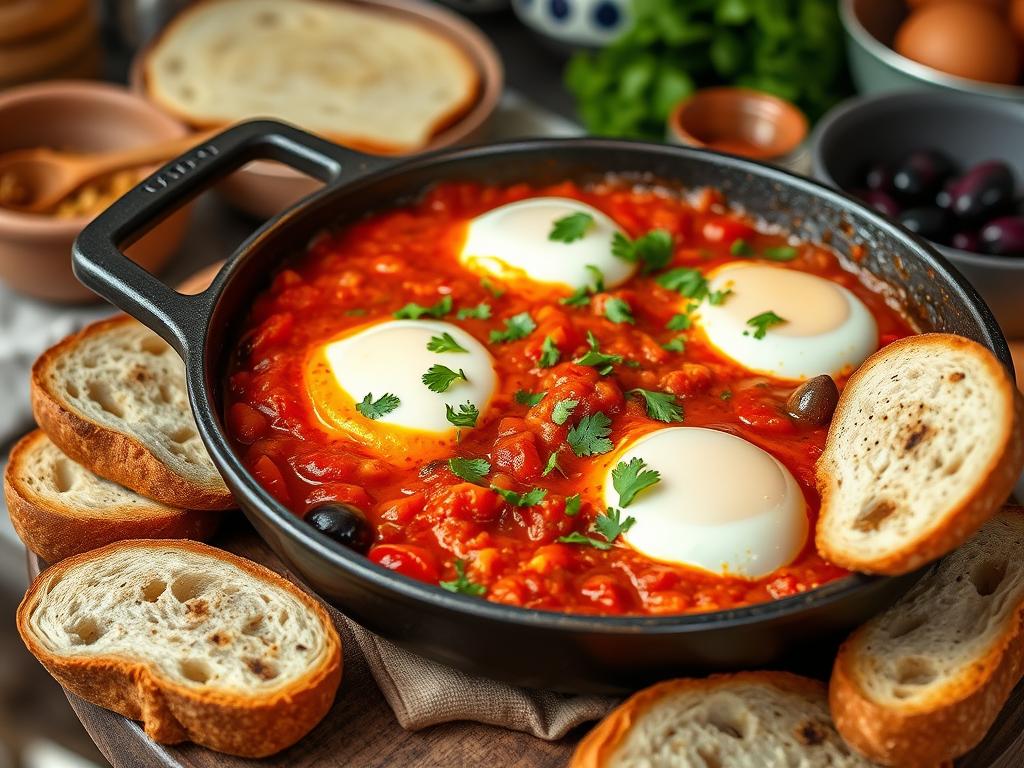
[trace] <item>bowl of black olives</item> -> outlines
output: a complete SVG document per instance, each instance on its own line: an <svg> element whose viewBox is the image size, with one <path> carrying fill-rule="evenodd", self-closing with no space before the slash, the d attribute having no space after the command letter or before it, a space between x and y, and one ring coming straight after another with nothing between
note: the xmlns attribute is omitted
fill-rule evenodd
<svg viewBox="0 0 1024 768"><path fill-rule="evenodd" d="M922 91L888 94L852 100L832 111L819 123L812 141L814 172L819 179L862 200L867 205L936 245L985 298L1008 336L1024 336L1024 314L1019 307L1024 295L1024 140L1024 106L957 94Z"/></svg>

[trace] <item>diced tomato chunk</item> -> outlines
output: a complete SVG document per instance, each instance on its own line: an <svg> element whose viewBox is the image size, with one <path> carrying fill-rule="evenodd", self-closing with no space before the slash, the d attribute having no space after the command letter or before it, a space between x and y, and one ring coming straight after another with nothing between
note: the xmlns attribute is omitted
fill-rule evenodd
<svg viewBox="0 0 1024 768"><path fill-rule="evenodd" d="M730 245L737 240L749 238L755 234L754 228L748 224L731 216L721 216L707 219L702 228L702 236L709 242Z"/></svg>
<svg viewBox="0 0 1024 768"><path fill-rule="evenodd" d="M381 544L369 549L368 557L371 561L388 569L395 571L411 578L430 583L436 583L439 578L439 568L435 556L428 550L419 546L403 544Z"/></svg>
<svg viewBox="0 0 1024 768"><path fill-rule="evenodd" d="M291 499L282 472L271 458L265 455L260 455L254 462L252 466L253 474L261 485L278 501L283 504L289 504Z"/></svg>
<svg viewBox="0 0 1024 768"><path fill-rule="evenodd" d="M520 482L529 482L538 477L543 469L543 465L540 458L535 444L536 436L531 432L521 432L500 438L495 442L493 456L495 465L507 471Z"/></svg>
<svg viewBox="0 0 1024 768"><path fill-rule="evenodd" d="M734 412L743 423L762 433L778 435L789 435L796 434L798 430L792 419L782 410L781 406L757 396L757 393L747 392L735 394L732 399Z"/></svg>
<svg viewBox="0 0 1024 768"><path fill-rule="evenodd" d="M440 516L479 522L487 522L495 519L500 511L500 498L493 490L469 483L460 483L442 489L431 499L431 507L438 512Z"/></svg>

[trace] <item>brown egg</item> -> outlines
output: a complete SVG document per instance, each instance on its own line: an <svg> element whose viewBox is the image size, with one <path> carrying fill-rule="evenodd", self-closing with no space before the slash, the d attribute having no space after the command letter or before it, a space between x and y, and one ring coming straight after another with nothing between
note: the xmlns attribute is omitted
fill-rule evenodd
<svg viewBox="0 0 1024 768"><path fill-rule="evenodd" d="M897 31L894 48L901 55L946 73L980 81L1007 84L1016 82L1019 71L1019 54L1016 40L1006 20L982 5L966 0L949 0L926 4L910 16Z"/></svg>
<svg viewBox="0 0 1024 768"><path fill-rule="evenodd" d="M1019 44L1024 45L1024 0L1011 0L1009 12L1010 25L1016 36Z"/></svg>

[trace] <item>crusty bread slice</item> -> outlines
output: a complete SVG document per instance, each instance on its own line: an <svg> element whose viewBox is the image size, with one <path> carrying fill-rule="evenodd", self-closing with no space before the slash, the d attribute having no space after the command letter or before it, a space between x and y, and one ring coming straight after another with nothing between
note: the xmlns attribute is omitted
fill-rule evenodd
<svg viewBox="0 0 1024 768"><path fill-rule="evenodd" d="M233 499L202 443L189 406L182 361L161 338L130 317L122 316L94 323L45 352L33 365L31 387L33 411L38 424L63 453L95 473L160 503L185 509L218 510L234 507Z"/></svg>
<svg viewBox="0 0 1024 768"><path fill-rule="evenodd" d="M216 0L196 4L173 21L144 59L144 80L148 93L159 105L195 126L208 127L256 117L277 117L347 145L383 153L407 153L422 149L435 133L469 109L477 97L480 74L465 51L439 30L387 8L318 0Z"/></svg>
<svg viewBox="0 0 1024 768"><path fill-rule="evenodd" d="M816 471L822 506L816 530L816 547L823 557L840 566L866 572L892 574L907 573L949 552L971 536L1006 501L1024 465L1021 397L1008 373L990 351L967 338L946 334L924 334L901 339L876 352L853 374L842 392Z"/></svg>
<svg viewBox="0 0 1024 768"><path fill-rule="evenodd" d="M187 541L139 540L122 542L64 560L35 579L17 613L17 624L26 646L66 689L91 702L143 723L147 734L156 741L174 743L189 740L215 750L247 757L261 757L278 752L307 734L329 711L341 679L341 641L324 607L295 586L262 566L202 544Z"/></svg>
<svg viewBox="0 0 1024 768"><path fill-rule="evenodd" d="M825 684L784 672L746 672L700 679L679 679L658 684L639 692L615 709L581 741L570 763L571 768L787 768L865 768L874 764L852 752L838 735L829 717Z"/></svg>
<svg viewBox="0 0 1024 768"><path fill-rule="evenodd" d="M28 548L51 564L70 556L118 541L135 538L157 538L206 540L214 533L222 516L215 512L193 512L160 504L95 475L63 454L42 431L35 431L22 439L13 449L4 476L4 491L10 518L17 533Z"/></svg>
<svg viewBox="0 0 1024 768"><path fill-rule="evenodd" d="M831 712L840 732L854 748L886 765L914 768L961 756L983 739L1022 674L1024 643L1021 624L1024 612L1024 509L1009 507L987 522L973 538L938 563L895 605L860 628L842 646L835 662L830 688Z"/></svg>

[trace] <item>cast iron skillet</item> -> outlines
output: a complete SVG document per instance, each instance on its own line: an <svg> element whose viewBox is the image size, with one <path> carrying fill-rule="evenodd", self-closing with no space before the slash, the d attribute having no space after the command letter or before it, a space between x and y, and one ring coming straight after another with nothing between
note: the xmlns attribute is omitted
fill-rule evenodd
<svg viewBox="0 0 1024 768"><path fill-rule="evenodd" d="M826 241L848 256L854 243L864 246L861 265L900 290L900 297L922 328L959 333L987 345L1010 367L1006 344L984 302L950 266L929 247L842 194L767 166L699 150L598 139L538 140L441 152L392 165L339 147L278 122L253 122L236 126L163 168L114 204L82 232L74 247L74 269L82 282L162 335L185 360L190 398L203 441L252 524L283 560L319 593L364 626L420 654L463 669L521 685L580 691L621 691L673 675L766 666L808 657L898 597L915 578L848 577L801 595L736 610L675 617L596 617L524 610L442 591L386 570L321 536L268 495L245 469L226 438L219 409L226 362L250 303L285 258L302 252L311 238L324 229L397 204L440 180L473 179L491 183L584 180L611 172L636 172L690 187L715 186L732 202L807 239ZM233 169L255 158L277 159L327 182L326 188L264 225L238 249L207 291L194 297L177 294L127 259L120 251L162 218Z"/></svg>

